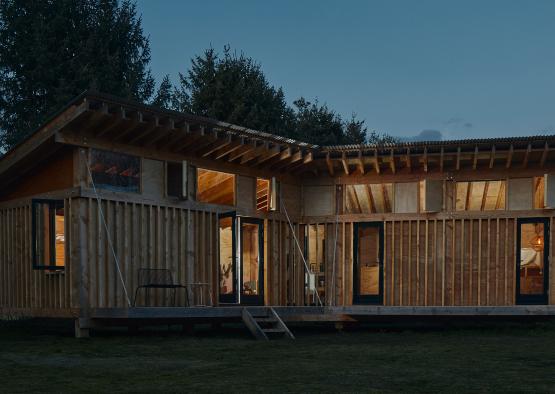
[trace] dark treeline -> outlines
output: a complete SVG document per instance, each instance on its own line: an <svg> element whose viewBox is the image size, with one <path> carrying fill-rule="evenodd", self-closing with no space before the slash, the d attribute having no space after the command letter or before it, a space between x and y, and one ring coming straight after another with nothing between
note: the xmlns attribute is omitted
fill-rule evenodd
<svg viewBox="0 0 555 394"><path fill-rule="evenodd" d="M321 145L393 141L392 137L367 130L365 123L354 115L346 119L325 104L300 98L288 106L283 89L270 85L259 63L246 55L233 52L227 47L220 53L211 48L192 59L189 69L179 74L178 83L173 86L168 75L156 86L149 67L151 58L149 41L142 28L141 18L137 13L136 5L130 0L46 0L36 1L0 0L0 152L11 148L42 123L46 118L84 90L91 89L161 107L200 115Z"/></svg>

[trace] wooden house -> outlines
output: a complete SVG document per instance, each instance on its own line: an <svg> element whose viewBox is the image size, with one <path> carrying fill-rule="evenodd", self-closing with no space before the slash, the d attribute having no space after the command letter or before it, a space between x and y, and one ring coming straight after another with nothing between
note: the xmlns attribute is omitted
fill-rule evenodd
<svg viewBox="0 0 555 394"><path fill-rule="evenodd" d="M311 315L339 317L386 313L447 314L553 314L555 275L550 268L555 200L555 136L401 143L381 145L317 146L210 119L155 108L88 91L78 97L0 159L0 306L2 315L62 317L76 318L82 331L95 319L222 316L239 313L234 306L274 306L286 320ZM141 288L140 269L160 269L170 273L177 289Z"/></svg>

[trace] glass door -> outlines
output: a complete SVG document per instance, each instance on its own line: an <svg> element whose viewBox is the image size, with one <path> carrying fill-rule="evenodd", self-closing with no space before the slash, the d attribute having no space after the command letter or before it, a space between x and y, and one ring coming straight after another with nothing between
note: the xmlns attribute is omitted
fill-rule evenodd
<svg viewBox="0 0 555 394"><path fill-rule="evenodd" d="M516 304L547 304L548 284L549 228L549 222L547 218L524 218L517 221L517 242L516 299Z"/></svg>
<svg viewBox="0 0 555 394"><path fill-rule="evenodd" d="M219 299L220 303L238 303L237 292L237 275L236 252L236 218L234 214L229 214L219 216Z"/></svg>
<svg viewBox="0 0 555 394"><path fill-rule="evenodd" d="M354 227L354 257L353 262L354 266L353 273L353 304L383 304L383 296L383 225L380 221L375 223L356 223Z"/></svg>
<svg viewBox="0 0 555 394"><path fill-rule="evenodd" d="M241 218L240 223L240 247L241 263L240 286L241 290L240 303L250 305L264 305L264 255L263 251L264 237L264 230L263 221L258 219Z"/></svg>

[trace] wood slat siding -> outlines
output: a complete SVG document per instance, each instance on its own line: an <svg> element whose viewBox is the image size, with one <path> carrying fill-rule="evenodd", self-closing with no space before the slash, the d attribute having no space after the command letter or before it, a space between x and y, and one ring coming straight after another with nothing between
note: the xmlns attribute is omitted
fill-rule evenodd
<svg viewBox="0 0 555 394"><path fill-rule="evenodd" d="M217 240L217 215L213 212L184 209L138 203L102 200L102 208L115 253L118 258L122 275L129 298L133 302L134 293L138 285L138 269L143 268L170 269L175 281L182 284L191 283L209 283L212 290L212 302L216 302L218 245ZM89 220L86 221L85 238L89 252L86 261L89 274L88 299L90 308L119 307L127 307L127 299L107 237L97 199L81 199L87 206ZM156 306L171 305L170 291L165 290L150 290L150 305ZM210 296L208 288L203 286L202 301L200 291L193 292L191 301L197 304L201 302L206 303ZM176 306L186 306L184 291L177 291ZM137 305L145 305L145 292L141 290L137 299Z"/></svg>
<svg viewBox="0 0 555 394"><path fill-rule="evenodd" d="M384 221L384 305L399 306L498 306L515 305L516 217L479 218L388 220ZM351 305L353 290L353 222L339 222L335 278L332 271L334 230L335 223L326 222L310 224L310 226L324 225L325 234L317 233L317 243L326 236L326 303L337 305ZM555 269L550 269L550 289L555 288ZM550 304L555 303L555 295L550 291ZM551 218L551 228L555 230L555 218ZM553 249L553 235L551 235L551 252Z"/></svg>
<svg viewBox="0 0 555 394"><path fill-rule="evenodd" d="M44 316L70 316L76 309L76 300L71 289L72 272L71 267L71 251L73 238L68 230L66 237L66 268L64 272L47 272L43 270L34 270L32 264L32 253L31 208L30 202L8 208L0 209L0 315L15 316L25 315ZM65 202L65 219L68 226L73 221L74 211L71 202L68 198Z"/></svg>

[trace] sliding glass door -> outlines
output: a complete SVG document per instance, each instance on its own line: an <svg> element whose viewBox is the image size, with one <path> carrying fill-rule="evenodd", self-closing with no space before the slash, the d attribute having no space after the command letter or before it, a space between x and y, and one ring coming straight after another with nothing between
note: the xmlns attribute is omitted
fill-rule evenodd
<svg viewBox="0 0 555 394"><path fill-rule="evenodd" d="M353 290L353 304L382 304L383 302L383 239L383 223L379 222L372 222L370 223L356 223L354 229Z"/></svg>
<svg viewBox="0 0 555 394"><path fill-rule="evenodd" d="M241 232L241 281L241 291L240 300L241 304L256 305L264 305L264 261L263 244L264 240L263 225L263 221L257 219L241 218L241 222L240 226Z"/></svg>
<svg viewBox="0 0 555 394"><path fill-rule="evenodd" d="M546 218L524 218L517 221L517 238L516 299L517 304L547 304L548 286L548 272L549 266L548 262L549 250L549 220Z"/></svg>
<svg viewBox="0 0 555 394"><path fill-rule="evenodd" d="M220 303L255 305L264 305L264 228L262 220L238 217L233 214L220 216L219 221L219 297Z"/></svg>

